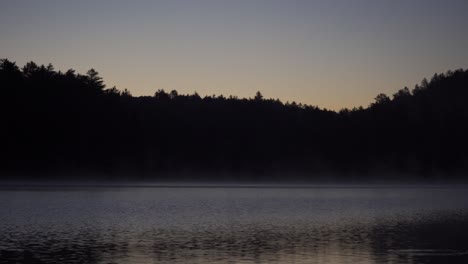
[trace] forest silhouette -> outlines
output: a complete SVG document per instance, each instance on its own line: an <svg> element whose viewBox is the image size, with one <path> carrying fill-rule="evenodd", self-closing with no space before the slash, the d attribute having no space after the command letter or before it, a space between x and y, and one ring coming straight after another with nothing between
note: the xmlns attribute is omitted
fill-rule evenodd
<svg viewBox="0 0 468 264"><path fill-rule="evenodd" d="M332 174L341 177L387 177L462 178L468 171L468 102L468 70L457 70L435 75L429 80L425 79L413 89L405 87L391 96L378 94L374 102L365 108L342 109L338 112L298 103L284 103L277 99L267 99L259 92L252 98L213 96L202 97L196 93L187 95L159 90L152 96L132 96L129 91L106 87L98 72L92 69L84 75L71 70L64 72L56 71L52 65L40 65L30 62L21 68L7 59L1 59L0 64L1 104L1 151L0 168L3 179L20 175L35 178L55 176L64 179L80 175L92 175L97 178L125 175L155 179L173 180L189 178L219 180L224 178L265 180L286 179L299 177L312 180L319 175Z"/></svg>

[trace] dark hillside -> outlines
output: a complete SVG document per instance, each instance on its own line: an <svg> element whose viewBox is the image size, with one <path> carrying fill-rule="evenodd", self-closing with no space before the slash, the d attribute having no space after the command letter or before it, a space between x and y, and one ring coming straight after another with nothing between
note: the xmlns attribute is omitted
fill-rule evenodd
<svg viewBox="0 0 468 264"><path fill-rule="evenodd" d="M430 81L424 80L412 90L404 88L391 97L381 94L376 97L376 101L367 108L345 109L337 113L312 106L266 99L259 93L249 100L235 97L186 95L158 90L153 96L133 97L127 90L107 89L96 71L90 70L85 76L70 70L66 72L55 71L52 66L39 66L32 62L20 68L8 60L0 60L1 154L0 170L6 175L18 174L39 175L63 172L88 173L112 175L122 174L143 175L160 179L161 175L180 173L250 175L256 179L268 178L271 173L292 172L313 177L324 172L342 175L364 175L376 172L407 174L429 177L453 177L467 172L468 96L468 71L460 70L434 76Z"/></svg>

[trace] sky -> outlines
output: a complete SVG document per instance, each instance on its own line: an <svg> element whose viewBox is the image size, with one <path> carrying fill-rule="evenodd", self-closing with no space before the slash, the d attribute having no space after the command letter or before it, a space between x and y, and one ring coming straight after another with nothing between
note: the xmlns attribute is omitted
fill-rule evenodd
<svg viewBox="0 0 468 264"><path fill-rule="evenodd" d="M21 66L30 61L42 64L52 63L58 71L72 68L83 74L90 68L96 69L104 79L108 87L127 88L134 95L153 95L157 89L176 90L183 94L197 92L201 95L235 95L241 97L253 97L258 90L267 98L278 98L285 102L294 101L336 110L346 107L368 106L378 93L392 94L405 86L412 88L425 77L430 78L433 74L461 68L468 68L468 35L466 29L468 22L468 0L219 0L31 0L0 0L0 58L8 58Z"/></svg>

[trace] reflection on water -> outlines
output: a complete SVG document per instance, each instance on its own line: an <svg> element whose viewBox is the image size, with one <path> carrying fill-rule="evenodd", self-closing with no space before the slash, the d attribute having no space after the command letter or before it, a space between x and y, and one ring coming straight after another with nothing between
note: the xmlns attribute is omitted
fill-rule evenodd
<svg viewBox="0 0 468 264"><path fill-rule="evenodd" d="M69 188L1 188L0 195L0 263L225 263L449 263L468 263L468 189L434 188L205 188Z"/></svg>

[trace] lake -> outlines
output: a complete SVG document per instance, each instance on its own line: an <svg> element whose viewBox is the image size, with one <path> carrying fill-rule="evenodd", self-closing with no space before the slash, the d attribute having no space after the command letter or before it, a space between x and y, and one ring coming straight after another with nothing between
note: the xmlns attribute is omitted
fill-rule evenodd
<svg viewBox="0 0 468 264"><path fill-rule="evenodd" d="M141 185L137 186L0 186L0 263L354 263L468 263L468 188L444 186L319 186L302 188L271 186L266 188L258 186L162 187Z"/></svg>

